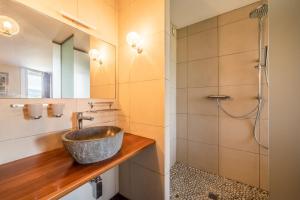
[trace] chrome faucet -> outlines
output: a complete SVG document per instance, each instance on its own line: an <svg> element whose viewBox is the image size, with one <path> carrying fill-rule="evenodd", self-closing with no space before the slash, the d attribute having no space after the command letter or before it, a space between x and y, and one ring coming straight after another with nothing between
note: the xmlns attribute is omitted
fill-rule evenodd
<svg viewBox="0 0 300 200"><path fill-rule="evenodd" d="M94 120L94 117L87 116L83 116L83 112L77 112L77 119L78 129L82 129L83 127L83 120L87 120L92 121Z"/></svg>

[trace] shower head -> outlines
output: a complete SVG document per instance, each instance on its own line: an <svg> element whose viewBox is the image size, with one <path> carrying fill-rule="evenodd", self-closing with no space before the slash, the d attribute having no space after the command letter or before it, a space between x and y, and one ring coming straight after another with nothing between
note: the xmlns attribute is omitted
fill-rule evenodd
<svg viewBox="0 0 300 200"><path fill-rule="evenodd" d="M264 5L261 5L251 12L250 11L249 17L252 18L261 18L267 15L268 11L268 5L266 4L262 4Z"/></svg>

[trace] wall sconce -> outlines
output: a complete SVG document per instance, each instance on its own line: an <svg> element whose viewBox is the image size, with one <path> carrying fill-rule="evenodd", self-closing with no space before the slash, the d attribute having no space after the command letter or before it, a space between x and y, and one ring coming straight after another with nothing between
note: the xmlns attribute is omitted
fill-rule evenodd
<svg viewBox="0 0 300 200"><path fill-rule="evenodd" d="M89 55L90 57L93 61L97 61L101 66L103 63L104 58L105 60L105 53L104 49L99 50L97 49L92 49L89 51Z"/></svg>
<svg viewBox="0 0 300 200"><path fill-rule="evenodd" d="M135 32L131 32L127 34L127 43L133 48L137 50L137 53L141 54L143 51L142 44L142 40L139 35Z"/></svg>
<svg viewBox="0 0 300 200"><path fill-rule="evenodd" d="M0 34L1 34L5 36L10 37L14 35L18 34L20 29L18 23L13 19L9 17L5 16L0 16Z"/></svg>

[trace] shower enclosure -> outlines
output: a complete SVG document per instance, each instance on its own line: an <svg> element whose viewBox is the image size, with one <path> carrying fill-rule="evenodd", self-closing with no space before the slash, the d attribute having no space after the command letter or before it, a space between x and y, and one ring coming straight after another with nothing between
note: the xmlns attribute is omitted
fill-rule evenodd
<svg viewBox="0 0 300 200"><path fill-rule="evenodd" d="M214 180L211 184L206 182L207 187L212 188L217 184L223 185L228 183L219 183L219 177L224 177L258 189L258 193L253 195L267 195L261 198L267 198L268 182L268 126L269 122L268 113L268 64L267 60L268 44L268 5L259 2L238 9L177 30L177 153L177 163L173 170L173 184L176 180L177 175L193 171L194 177L201 176L201 180ZM187 167L193 167L194 171ZM198 182L194 185L202 185ZM178 168L187 169L182 171ZM243 187L239 185L237 188ZM202 177L209 177L208 179Z"/></svg>

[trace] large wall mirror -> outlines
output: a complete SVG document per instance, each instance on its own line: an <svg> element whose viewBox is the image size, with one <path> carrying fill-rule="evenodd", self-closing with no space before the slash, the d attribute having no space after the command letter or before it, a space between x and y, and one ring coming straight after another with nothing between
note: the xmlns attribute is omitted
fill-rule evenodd
<svg viewBox="0 0 300 200"><path fill-rule="evenodd" d="M115 98L116 92L116 50L115 46L59 21L13 1L0 1L0 98L98 98L111 99Z"/></svg>

